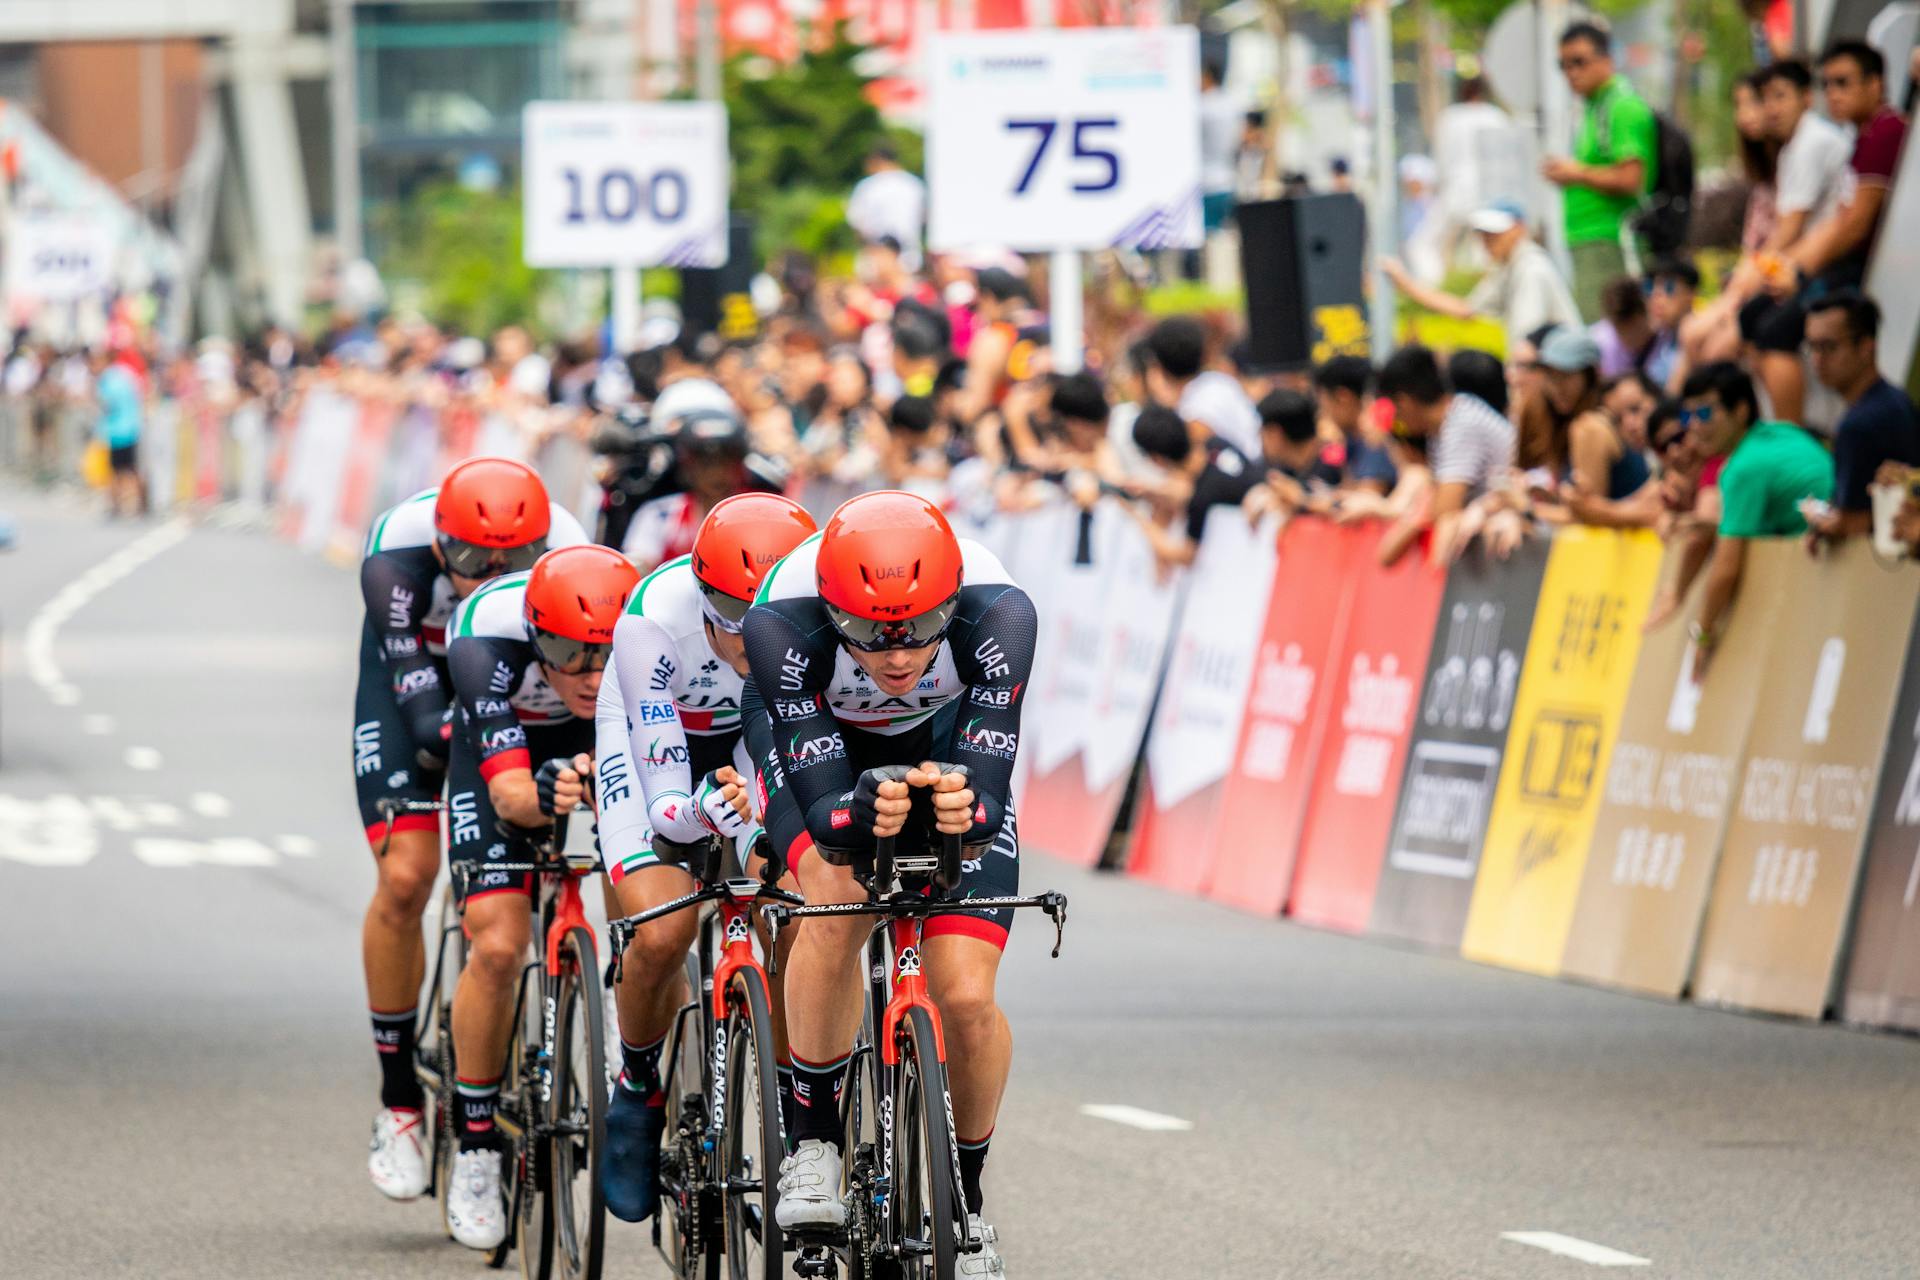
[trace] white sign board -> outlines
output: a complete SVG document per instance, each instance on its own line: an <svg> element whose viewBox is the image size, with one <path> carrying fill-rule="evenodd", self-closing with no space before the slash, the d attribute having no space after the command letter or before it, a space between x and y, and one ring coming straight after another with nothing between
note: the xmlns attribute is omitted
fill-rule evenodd
<svg viewBox="0 0 1920 1280"><path fill-rule="evenodd" d="M1195 247L1203 243L1197 34L1190 27L1045 32L1032 30L944 35L932 42L926 170L931 191L929 241L939 251L990 245L1031 252L1132 247L1145 249Z"/></svg>
<svg viewBox="0 0 1920 1280"><path fill-rule="evenodd" d="M12 222L7 239L6 273L12 295L41 302L69 301L102 292L111 284L116 246L111 229L102 218L78 212L42 210L21 212Z"/></svg>
<svg viewBox="0 0 1920 1280"><path fill-rule="evenodd" d="M719 267L728 259L728 177L726 112L718 103L536 102L526 106L523 121L524 256L535 267Z"/></svg>

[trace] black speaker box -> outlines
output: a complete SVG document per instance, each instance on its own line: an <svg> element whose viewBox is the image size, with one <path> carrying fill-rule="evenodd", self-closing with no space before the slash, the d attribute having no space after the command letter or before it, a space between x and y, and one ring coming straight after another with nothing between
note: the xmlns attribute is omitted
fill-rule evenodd
<svg viewBox="0 0 1920 1280"><path fill-rule="evenodd" d="M1364 206L1352 194L1326 194L1242 203L1236 209L1251 355L1256 368L1266 371L1296 370L1344 354L1371 354L1363 288L1363 265L1367 232Z"/></svg>

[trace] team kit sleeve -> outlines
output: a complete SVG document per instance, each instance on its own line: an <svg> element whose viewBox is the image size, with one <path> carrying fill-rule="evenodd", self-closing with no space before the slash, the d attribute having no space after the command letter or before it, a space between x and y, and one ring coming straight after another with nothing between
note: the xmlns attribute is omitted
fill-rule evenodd
<svg viewBox="0 0 1920 1280"><path fill-rule="evenodd" d="M610 664L604 673L595 709L595 798L599 839L605 871L617 880L629 868L647 860L651 854L652 831L648 820L644 792L637 789L625 704L617 664Z"/></svg>
<svg viewBox="0 0 1920 1280"><path fill-rule="evenodd" d="M1037 638L1037 615L1030 597L1018 586L1000 584L965 588L950 639L959 676L969 686L945 762L967 766L976 802L974 826L964 839L967 845L988 844L999 834L1010 805L1024 693L1030 674Z"/></svg>
<svg viewBox="0 0 1920 1280"><path fill-rule="evenodd" d="M511 642L488 636L458 636L448 646L448 665L460 714L458 732L466 732L477 759L481 778L487 781L508 770L533 768L527 738L510 698L531 660Z"/></svg>
<svg viewBox="0 0 1920 1280"><path fill-rule="evenodd" d="M772 753L804 821L805 831L816 846L850 853L872 849L872 832L859 830L848 808L856 778L840 727L824 697L834 664L835 648L808 635L778 606L758 605L748 611L744 634L753 683L765 705L765 723L750 730L750 747L763 731L772 738Z"/></svg>
<svg viewBox="0 0 1920 1280"><path fill-rule="evenodd" d="M700 822L692 793L690 754L674 700L674 683L681 662L673 638L657 622L637 614L628 614L616 625L608 674L618 680L603 680L600 706L606 708L608 683L616 683L627 755L639 780L648 821L654 833L677 843L693 843L710 834Z"/></svg>
<svg viewBox="0 0 1920 1280"><path fill-rule="evenodd" d="M443 766L448 752L441 731L450 695L442 684L438 663L427 647L422 623L431 604L433 583L421 581L392 556L375 553L362 562L361 585L367 620L391 675L395 701L404 716L417 756Z"/></svg>

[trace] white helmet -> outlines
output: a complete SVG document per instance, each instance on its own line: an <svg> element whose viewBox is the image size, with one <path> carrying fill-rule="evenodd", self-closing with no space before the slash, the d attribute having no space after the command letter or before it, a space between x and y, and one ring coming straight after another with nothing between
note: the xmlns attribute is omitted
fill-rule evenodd
<svg viewBox="0 0 1920 1280"><path fill-rule="evenodd" d="M650 424L656 430L670 432L677 430L678 421L694 413L721 413L738 418L739 410L727 392L715 382L704 378L688 378L673 383L661 390L654 402L650 415Z"/></svg>

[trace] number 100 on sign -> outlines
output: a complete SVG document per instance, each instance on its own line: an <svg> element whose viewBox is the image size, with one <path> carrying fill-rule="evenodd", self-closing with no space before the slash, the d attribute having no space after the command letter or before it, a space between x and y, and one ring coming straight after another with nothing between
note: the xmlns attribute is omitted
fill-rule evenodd
<svg viewBox="0 0 1920 1280"><path fill-rule="evenodd" d="M1202 242L1197 36L1190 27L949 35L934 43L928 121L929 238L936 250L995 245L1026 251L1194 247Z"/></svg>
<svg viewBox="0 0 1920 1280"><path fill-rule="evenodd" d="M711 103L613 103L545 102L530 104L525 112L523 188L526 258L530 265L548 267L670 266L707 268L724 264L727 253L727 199L726 122L723 108Z"/></svg>

